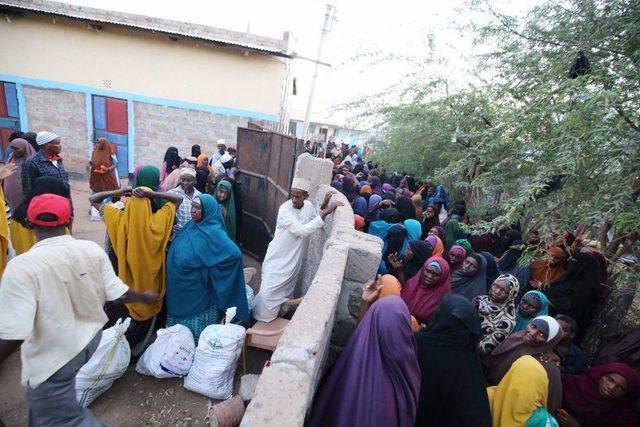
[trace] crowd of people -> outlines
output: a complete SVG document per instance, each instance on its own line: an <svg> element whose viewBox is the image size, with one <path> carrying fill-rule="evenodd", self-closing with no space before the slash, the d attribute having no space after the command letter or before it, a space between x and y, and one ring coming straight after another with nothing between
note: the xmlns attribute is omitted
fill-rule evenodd
<svg viewBox="0 0 640 427"><path fill-rule="evenodd" d="M274 236L264 261L261 291L256 297L252 315L249 305L253 292L245 283L242 252L237 242L241 221L241 185L237 182L236 149L221 140L217 141L217 149L210 157L197 145L192 146L189 156L182 157L175 146L167 149L159 167L152 165L136 165L130 185L124 185L117 173L117 157L112 144L106 138L97 138L88 164L91 218L105 222L104 247L71 237L74 213L69 176L64 168L61 137L44 130L30 139L17 131L11 137L7 162L0 170L3 192L0 202L7 207L0 210L0 268L4 270L0 287L0 363L20 346L23 367L22 382L26 389L30 425L103 425L75 401L75 375L96 349L103 329L111 326L120 318L131 317L131 323L126 333L134 363L152 342L156 330L178 324L187 326L196 341L207 326L221 322L226 309L236 307L234 321L248 326L255 319L269 321L277 317L282 303L292 294L303 257L303 242L340 204L330 204L328 196L318 211L307 199L310 181L297 177L293 182L290 200L280 207Z"/></svg>
<svg viewBox="0 0 640 427"><path fill-rule="evenodd" d="M560 231L551 242L533 230L523 235L517 224L498 233L475 236L464 231L475 222L464 201L452 201L445 187L398 172L389 175L364 159L356 147L328 145L326 154L308 145L309 154L330 158L334 164L333 188L316 208L308 199L312 184L302 177L294 176L289 200L279 207L275 232L263 263L260 290L251 309L243 272L243 256L237 241L240 234L242 193L237 177L236 150L218 139L216 151L209 156L196 144L184 158L176 147L168 147L160 165L136 165L130 186L120 181L113 144L98 137L89 164L90 208L105 225L104 246L72 238L74 212L69 177L63 165L63 142L57 134L46 132L11 135L9 160L1 169L0 217L0 363L21 345L22 373L32 425L101 425L90 412L75 402L74 376L95 350L103 330L124 316L133 319L126 335L135 362L160 327L184 324L197 340L206 326L221 322L225 309L236 306L236 322L273 321L293 294L303 261L306 241L340 205L331 198L340 191L354 211L354 227L383 240L377 278L364 284L358 327L320 384L307 423L312 426L555 426L637 426L640 379L636 370L625 363L640 345L634 335L623 337L590 366L580 346L591 323L608 276L606 260L579 235ZM524 253L534 253L533 262L522 264Z"/></svg>
<svg viewBox="0 0 640 427"><path fill-rule="evenodd" d="M606 259L581 236L560 230L552 240L532 229L524 236L516 223L510 229L478 236L466 232L478 219L469 214L465 201L453 201L444 186L416 180L405 173L391 173L362 160L352 147L333 156L334 174L331 186L343 193L354 211L354 227L382 239L382 255L377 278L364 284L359 323L353 336L319 385L309 420L311 426L461 426L528 427L561 425L567 427L637 426L640 391L640 374L626 363L640 344L628 336L614 346L617 357L597 358L590 366L580 346L591 323L608 277ZM533 254L533 262L523 262L523 253Z"/></svg>

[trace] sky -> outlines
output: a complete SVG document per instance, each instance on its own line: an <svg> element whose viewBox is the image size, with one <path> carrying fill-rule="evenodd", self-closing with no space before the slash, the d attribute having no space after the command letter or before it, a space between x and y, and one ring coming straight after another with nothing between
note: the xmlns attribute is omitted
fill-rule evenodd
<svg viewBox="0 0 640 427"><path fill-rule="evenodd" d="M373 95L393 84L397 79L411 70L410 66L402 61L388 61L379 65L370 65L362 56L372 52L420 57L428 53L427 34L433 33L436 52L447 58L447 65L432 71L446 75L453 79L463 80L467 72L465 58L472 53L470 37L461 37L454 27L472 17L465 13L465 0L328 0L336 9L335 18L323 45L322 61L332 64L331 68L321 66L316 84L312 114L314 119L342 125L349 124L349 112L335 110L337 106L361 96ZM233 30L280 38L285 31L292 32L291 50L304 57L316 58L327 0L151 0L62 0L67 3L196 23ZM291 97L292 116L304 116L313 71L313 63L297 59L292 68L299 94ZM512 14L521 14L540 0L489 0L495 9Z"/></svg>

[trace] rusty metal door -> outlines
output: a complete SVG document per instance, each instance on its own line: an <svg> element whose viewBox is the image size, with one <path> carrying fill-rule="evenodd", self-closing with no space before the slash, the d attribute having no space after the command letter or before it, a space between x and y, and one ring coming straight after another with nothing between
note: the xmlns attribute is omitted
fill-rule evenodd
<svg viewBox="0 0 640 427"><path fill-rule="evenodd" d="M269 131L239 127L237 138L238 166L241 172L239 179L243 187L244 197L242 204L242 216L240 230L240 240L244 250L256 258L262 260L275 231L278 210L281 204L288 200L291 184L293 177L296 156L302 144L293 137Z"/></svg>

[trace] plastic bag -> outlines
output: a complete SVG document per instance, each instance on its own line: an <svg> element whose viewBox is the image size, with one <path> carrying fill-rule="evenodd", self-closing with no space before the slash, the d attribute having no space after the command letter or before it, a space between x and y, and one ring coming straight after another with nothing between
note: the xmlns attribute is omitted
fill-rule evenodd
<svg viewBox="0 0 640 427"><path fill-rule="evenodd" d="M121 377L126 371L131 359L130 347L124 335L130 325L131 319L126 317L125 321L118 319L114 326L103 331L98 347L90 359L77 373L75 383L77 401L81 406L86 407L92 403L96 398L110 388L115 380Z"/></svg>
<svg viewBox="0 0 640 427"><path fill-rule="evenodd" d="M102 218L99 211L93 206L91 206L90 219L92 221L102 221Z"/></svg>
<svg viewBox="0 0 640 427"><path fill-rule="evenodd" d="M255 297L252 288L245 284L246 288L246 293L249 310L251 312L253 309L255 305Z"/></svg>
<svg viewBox="0 0 640 427"><path fill-rule="evenodd" d="M242 350L245 331L244 327L230 323L235 315L236 307L228 308L225 325L210 325L201 333L196 351L193 365L184 381L184 388L215 399L229 399L232 395L234 378L238 359Z"/></svg>
<svg viewBox="0 0 640 427"><path fill-rule="evenodd" d="M193 361L195 349L195 342L191 332L185 325L177 324L167 328L158 330L156 339L145 351L136 365L136 372L143 375L153 376L157 378L184 377L188 373Z"/></svg>

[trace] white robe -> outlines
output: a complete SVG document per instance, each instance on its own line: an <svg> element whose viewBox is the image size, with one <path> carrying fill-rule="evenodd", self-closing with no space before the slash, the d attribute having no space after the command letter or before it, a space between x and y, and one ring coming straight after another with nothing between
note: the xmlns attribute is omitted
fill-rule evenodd
<svg viewBox="0 0 640 427"><path fill-rule="evenodd" d="M280 206L273 240L269 244L266 255L262 264L262 278L259 292L256 296L253 314L257 321L270 322L277 317L282 303L292 296L300 270L308 236L323 226L324 222L319 216L311 202L305 201L302 209L295 209L290 200Z"/></svg>

